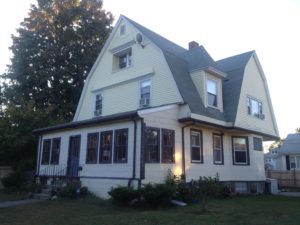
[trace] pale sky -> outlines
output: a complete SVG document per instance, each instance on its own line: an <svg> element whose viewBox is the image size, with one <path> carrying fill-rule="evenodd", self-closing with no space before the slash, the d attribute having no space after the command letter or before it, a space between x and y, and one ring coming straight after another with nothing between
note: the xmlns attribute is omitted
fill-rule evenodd
<svg viewBox="0 0 300 225"><path fill-rule="evenodd" d="M294 133L296 128L300 126L300 29L300 0L183 0L104 0L104 8L115 16L116 21L121 13L187 49L188 42L193 40L202 44L215 60L252 50L256 50L259 59L261 63L267 79L280 136L284 138L289 133ZM0 10L0 25L1 29L0 42L0 73L4 72L11 56L12 56L8 48L12 43L10 36L14 33L19 24L27 14L30 4L36 2L33 0L10 0L2 3Z"/></svg>

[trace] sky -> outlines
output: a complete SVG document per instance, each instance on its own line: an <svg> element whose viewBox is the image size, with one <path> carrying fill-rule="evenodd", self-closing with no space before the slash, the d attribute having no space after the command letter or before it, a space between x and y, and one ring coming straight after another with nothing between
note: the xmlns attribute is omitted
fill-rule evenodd
<svg viewBox="0 0 300 225"><path fill-rule="evenodd" d="M187 48L190 41L196 41L203 45L213 58L217 60L252 50L256 51L267 79L278 127L281 138L285 138L288 133L294 133L296 128L300 127L300 54L300 0L183 0L108 0L104 0L104 9L111 12L117 20L121 13L183 47ZM11 53L8 48L12 45L11 34L15 33L20 23L27 15L31 3L35 3L35 0L9 0L2 4L0 11L0 25L1 29L0 38L0 74L6 71L6 65L10 63Z"/></svg>

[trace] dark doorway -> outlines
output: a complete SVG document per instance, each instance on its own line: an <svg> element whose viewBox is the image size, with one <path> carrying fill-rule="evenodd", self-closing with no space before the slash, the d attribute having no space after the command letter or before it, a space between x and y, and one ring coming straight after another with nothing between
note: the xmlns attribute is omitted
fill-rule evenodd
<svg viewBox="0 0 300 225"><path fill-rule="evenodd" d="M79 162L80 148L80 139L81 139L80 135L76 136L71 136L69 140L69 149L68 160L67 175L70 177L78 177Z"/></svg>

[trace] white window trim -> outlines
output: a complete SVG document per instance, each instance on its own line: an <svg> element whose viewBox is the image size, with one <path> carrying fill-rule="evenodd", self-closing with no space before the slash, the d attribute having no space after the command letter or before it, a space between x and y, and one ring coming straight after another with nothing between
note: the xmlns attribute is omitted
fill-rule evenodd
<svg viewBox="0 0 300 225"><path fill-rule="evenodd" d="M150 107L152 103L152 80L149 78L141 80L138 83L138 98L137 107L138 109ZM142 84L143 82L147 82L148 80L150 83L150 90L149 105L145 107L142 107L140 104L141 96L141 92Z"/></svg>
<svg viewBox="0 0 300 225"><path fill-rule="evenodd" d="M208 75L206 71L205 74L204 85L205 95L204 93L205 100L204 98L205 107L207 107L220 110L222 113L223 111L223 99L222 94L223 96L222 89L222 81L219 77L215 77L214 75L209 74ZM207 80L210 80L216 82L217 94L217 107L208 104L208 97L207 84Z"/></svg>
<svg viewBox="0 0 300 225"><path fill-rule="evenodd" d="M213 134L213 155L215 150L221 151L220 152L221 156L221 160L220 161L216 161L214 157L214 154L213 156L213 160L214 164L222 164L224 163L223 154L224 154L223 151L223 139L222 135L218 134ZM214 143L214 138L216 137L220 138L221 146L221 148L219 149L215 148Z"/></svg>
<svg viewBox="0 0 300 225"><path fill-rule="evenodd" d="M264 120L265 118L263 103L262 101L256 98L249 95L247 95L246 98L246 107L247 115L253 118L255 118L260 120ZM258 116L253 115L252 112L251 105L250 103L250 108L251 112L249 115L248 108L248 99L249 99L251 103L251 100L256 101L256 102L261 103L261 109L262 113L260 114L258 114Z"/></svg>
<svg viewBox="0 0 300 225"><path fill-rule="evenodd" d="M289 158L290 163L289 161L290 165L290 169L300 170L300 165L298 165L297 160L297 159L295 158L300 157L300 155L291 155L289 156L290 160ZM291 166L291 158L294 158L295 168Z"/></svg>
<svg viewBox="0 0 300 225"><path fill-rule="evenodd" d="M102 116L103 114L103 93L101 92L96 92L95 94L94 92L93 101L94 99L93 104L94 102L93 107L93 117L95 117ZM102 101L101 114L97 115L95 115L96 109L96 101L97 95L101 95L102 99Z"/></svg>

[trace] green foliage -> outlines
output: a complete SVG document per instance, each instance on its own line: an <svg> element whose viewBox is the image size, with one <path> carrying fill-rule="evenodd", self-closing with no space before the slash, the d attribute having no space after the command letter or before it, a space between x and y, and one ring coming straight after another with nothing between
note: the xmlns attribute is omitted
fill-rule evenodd
<svg viewBox="0 0 300 225"><path fill-rule="evenodd" d="M105 11L102 7L102 1L88 0L38 0L36 5L32 5L29 13L29 17L24 19L17 31L17 35L12 36L13 44L10 48L14 54L10 64L7 69L7 73L1 75L0 92L0 164L11 164L22 169L34 168L36 152L36 139L32 133L33 129L70 121L74 114L86 77L102 48L112 28L111 26L113 19L111 13Z"/></svg>
<svg viewBox="0 0 300 225"><path fill-rule="evenodd" d="M68 182L66 186L62 188L63 189L59 192L59 196L63 198L67 198L74 199L78 197L85 197L87 196L89 192L87 187L81 187L81 182L79 181L70 181L72 182Z"/></svg>
<svg viewBox="0 0 300 225"><path fill-rule="evenodd" d="M140 198L140 194L141 194L139 190L136 190L131 187L126 187L118 186L120 187L111 188L111 189L108 193L112 198L114 203L121 206L129 206L132 202L133 200L138 199Z"/></svg>
<svg viewBox="0 0 300 225"><path fill-rule="evenodd" d="M19 171L16 171L11 173L5 177L1 179L3 185L6 189L10 191L14 191L21 190L21 189L24 185L26 182L26 180L23 173Z"/></svg>

